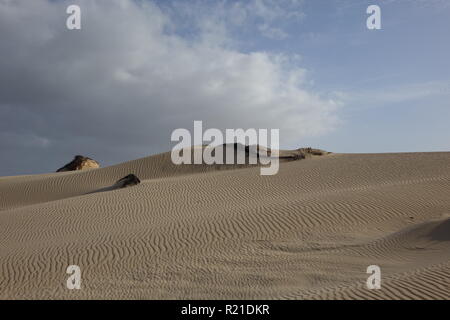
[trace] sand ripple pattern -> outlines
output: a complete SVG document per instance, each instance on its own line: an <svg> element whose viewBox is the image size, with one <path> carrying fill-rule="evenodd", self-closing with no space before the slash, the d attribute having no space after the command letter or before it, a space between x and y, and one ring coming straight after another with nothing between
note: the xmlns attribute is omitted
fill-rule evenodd
<svg viewBox="0 0 450 320"><path fill-rule="evenodd" d="M367 154L335 154L312 159L282 163L279 173L274 176L260 176L258 167L174 166L170 161L170 154L162 154L100 169L54 174L0 178L0 298L97 299L227 299L450 299L450 153ZM131 172L141 179L141 184L131 188L92 194ZM79 265L82 271L82 290L66 289L66 267L71 264ZM382 269L382 290L366 289L366 267L375 264Z"/></svg>

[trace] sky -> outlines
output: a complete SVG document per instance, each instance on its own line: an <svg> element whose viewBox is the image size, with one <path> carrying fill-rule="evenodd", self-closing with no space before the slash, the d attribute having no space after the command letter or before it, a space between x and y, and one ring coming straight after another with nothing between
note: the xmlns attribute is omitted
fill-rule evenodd
<svg viewBox="0 0 450 320"><path fill-rule="evenodd" d="M171 134L177 128L193 129L193 120L202 120L204 128L280 129L281 148L315 147L334 152L358 153L450 151L450 1L446 0L208 0L69 0L0 0L0 176L53 172L79 154L91 157L106 166L170 150L177 143L170 140ZM81 8L81 30L68 30L66 8L74 3ZM366 25L368 5L378 5L381 10L381 30L369 30Z"/></svg>

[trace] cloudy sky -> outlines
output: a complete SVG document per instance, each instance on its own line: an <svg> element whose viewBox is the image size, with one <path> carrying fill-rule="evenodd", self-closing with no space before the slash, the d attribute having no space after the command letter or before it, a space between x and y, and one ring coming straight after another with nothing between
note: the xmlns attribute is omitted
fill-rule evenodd
<svg viewBox="0 0 450 320"><path fill-rule="evenodd" d="M159 1L135 0L0 0L0 176L52 172L79 154L92 157L105 166L169 150L176 144L170 141L171 132L177 128L192 129L194 120L203 120L205 128L279 128L282 148L313 146L336 152L450 151L450 0L220 0L163 0ZM371 3L381 6L382 30L368 30L366 9ZM81 30L68 30L66 7L75 3L81 7Z"/></svg>

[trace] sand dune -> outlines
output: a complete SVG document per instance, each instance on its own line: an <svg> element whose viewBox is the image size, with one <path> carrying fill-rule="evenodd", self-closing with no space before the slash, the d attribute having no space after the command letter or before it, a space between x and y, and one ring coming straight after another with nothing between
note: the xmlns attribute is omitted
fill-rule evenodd
<svg viewBox="0 0 450 320"><path fill-rule="evenodd" d="M450 152L437 153L365 154L333 154L283 162L278 173L272 176L261 176L258 167L245 165L172 165L169 152L105 168L80 171L0 178L0 298L119 299L228 299L450 299ZM80 266L82 273L82 289L69 291L66 286L66 267L72 264ZM382 287L379 291L366 289L366 268L370 265L379 265L382 273ZM100 192L132 172L142 181L139 185L123 189Z"/></svg>

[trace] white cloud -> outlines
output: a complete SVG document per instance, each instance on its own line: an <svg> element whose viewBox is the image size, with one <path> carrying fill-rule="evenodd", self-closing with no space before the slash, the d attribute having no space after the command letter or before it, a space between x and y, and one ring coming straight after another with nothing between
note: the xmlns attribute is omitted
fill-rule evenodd
<svg viewBox="0 0 450 320"><path fill-rule="evenodd" d="M224 0L220 1L202 0L192 0L188 1L178 0L172 0L170 8L173 10L167 10L168 13L179 19L188 20L187 24L185 20L182 26L189 25L200 30L202 35L219 34L223 35L231 33L239 33L245 30L254 28L261 36L278 40L287 38L290 34L282 27L290 22L298 21L304 18L305 14L303 10L303 0L256 0L234 1Z"/></svg>
<svg viewBox="0 0 450 320"><path fill-rule="evenodd" d="M434 97L445 96L450 96L450 83L447 82L432 81L428 82L416 83L392 86L387 86L381 89L377 88L376 90L361 90L358 92L340 92L336 94L336 99L343 101L349 105L357 105L360 107L381 107L387 105L403 103L427 98L428 100Z"/></svg>
<svg viewBox="0 0 450 320"><path fill-rule="evenodd" d="M69 1L79 4L82 10L82 31L69 31L65 29L65 7L70 3L41 0L20 0L13 2L2 0L0 4L0 29L2 33L0 71L0 128L10 131L26 127L39 137L53 141L48 147L79 153L80 148L115 155L115 161L131 157L120 151L126 149L139 155L170 149L170 131L179 127L192 127L192 120L204 120L208 127L227 128L281 128L281 142L290 143L297 140L300 145L303 136L322 134L332 129L337 120L335 112L339 102L322 96L311 90L306 79L306 70L291 63L290 57L260 52L245 53L227 45L227 41L232 42L219 20L216 26L212 20L202 22L209 25L207 37L186 37L170 32L178 22L152 3L139 3L129 0ZM274 18L261 7L257 13L268 19ZM267 4L267 1L252 1L253 5Z"/></svg>
<svg viewBox="0 0 450 320"><path fill-rule="evenodd" d="M263 24L259 26L259 29L262 34L263 35L268 38L282 40L280 39L284 39L288 37L288 34L281 29L280 28L272 27L266 24Z"/></svg>

